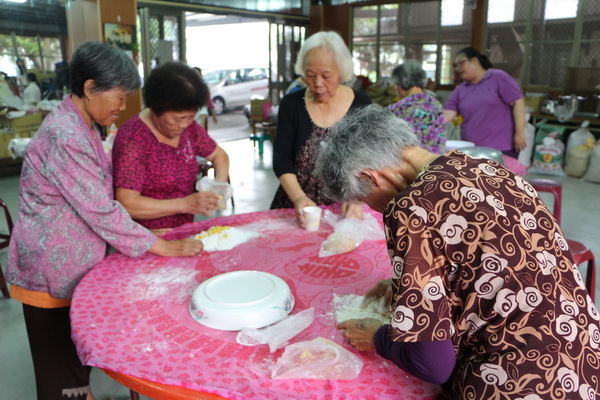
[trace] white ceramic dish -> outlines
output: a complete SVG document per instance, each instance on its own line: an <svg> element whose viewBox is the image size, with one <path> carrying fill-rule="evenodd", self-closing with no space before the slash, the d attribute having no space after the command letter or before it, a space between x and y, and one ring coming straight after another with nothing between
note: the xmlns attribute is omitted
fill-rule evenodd
<svg viewBox="0 0 600 400"><path fill-rule="evenodd" d="M229 331L235 331L247 328L257 329L275 323L286 317L293 308L294 300L288 285L280 278L274 275L259 271L235 271L218 275L208 279L200 284L194 291L189 308L191 316L198 322L210 328Z"/></svg>
<svg viewBox="0 0 600 400"><path fill-rule="evenodd" d="M450 140L446 141L446 149L447 151L464 148L469 147L474 147L475 145L473 142L460 140Z"/></svg>

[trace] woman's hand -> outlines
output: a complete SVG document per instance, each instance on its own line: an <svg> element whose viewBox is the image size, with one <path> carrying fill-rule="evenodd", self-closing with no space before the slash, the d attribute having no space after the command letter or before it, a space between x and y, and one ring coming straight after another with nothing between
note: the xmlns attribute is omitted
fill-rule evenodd
<svg viewBox="0 0 600 400"><path fill-rule="evenodd" d="M380 281L367 292L363 301L363 307L370 303L374 301L378 301L383 297L383 304L389 305L391 301L392 291L392 279L386 279Z"/></svg>
<svg viewBox="0 0 600 400"><path fill-rule="evenodd" d="M159 237L161 237L165 235L167 233L173 230L173 228L160 228L156 229L150 229L151 232L155 235Z"/></svg>
<svg viewBox="0 0 600 400"><path fill-rule="evenodd" d="M362 219L364 214L364 210L363 203L348 203L344 202L342 205L342 215L345 217L352 217L360 219Z"/></svg>
<svg viewBox="0 0 600 400"><path fill-rule="evenodd" d="M183 198L184 202L184 208L183 212L185 213L197 215L197 214L209 216L212 215L218 206L219 197L216 193L212 192L197 192Z"/></svg>
<svg viewBox="0 0 600 400"><path fill-rule="evenodd" d="M186 257L195 256L202 252L203 248L203 243L199 240L189 238L177 240L166 240L158 238L153 247L149 251L160 256L175 257Z"/></svg>
<svg viewBox="0 0 600 400"><path fill-rule="evenodd" d="M371 318L364 319L351 319L337 324L336 328L343 330L342 334L349 342L355 348L360 351L370 351L374 350L374 335L380 327L384 325L379 320Z"/></svg>
<svg viewBox="0 0 600 400"><path fill-rule="evenodd" d="M518 132L518 130L514 137L514 145L517 152L522 151L526 146L527 145L525 136L524 131Z"/></svg>
<svg viewBox="0 0 600 400"><path fill-rule="evenodd" d="M301 195L294 201L294 205L296 217L298 222L300 226L304 228L306 226L306 222L303 210L304 207L311 206L316 206L316 203L309 198L309 197L305 195Z"/></svg>

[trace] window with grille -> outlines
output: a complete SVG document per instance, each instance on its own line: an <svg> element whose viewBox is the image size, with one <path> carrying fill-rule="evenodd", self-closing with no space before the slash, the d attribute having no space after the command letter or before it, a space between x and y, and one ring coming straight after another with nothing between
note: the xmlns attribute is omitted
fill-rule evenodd
<svg viewBox="0 0 600 400"><path fill-rule="evenodd" d="M600 82L596 82L600 65L600 1L590 0L488 0L485 27L485 52L496 68L505 70L523 86L542 86L550 90L578 93L584 91L600 91ZM459 50L471 44L472 0L443 0L433 1L397 2L385 5L353 7L353 26L352 51L355 63L355 73L370 77L371 82L390 75L394 66L406 59L415 59L422 62L429 78L443 85L452 84L454 80L452 65L453 58Z"/></svg>

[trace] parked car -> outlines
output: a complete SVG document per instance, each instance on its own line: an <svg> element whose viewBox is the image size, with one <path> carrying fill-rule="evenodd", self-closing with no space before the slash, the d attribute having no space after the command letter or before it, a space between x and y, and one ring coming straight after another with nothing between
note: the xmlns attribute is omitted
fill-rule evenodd
<svg viewBox="0 0 600 400"><path fill-rule="evenodd" d="M215 70L203 74L204 79L210 90L215 109L216 114L221 114L227 109L242 107L250 102L251 97L260 96L264 98L268 97L269 87L267 68L241 68L239 69Z"/></svg>

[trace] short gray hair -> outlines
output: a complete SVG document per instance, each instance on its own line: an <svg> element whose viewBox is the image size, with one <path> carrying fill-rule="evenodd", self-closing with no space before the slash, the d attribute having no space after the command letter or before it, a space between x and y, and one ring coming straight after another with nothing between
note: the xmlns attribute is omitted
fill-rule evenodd
<svg viewBox="0 0 600 400"><path fill-rule="evenodd" d="M343 83L348 83L354 81L354 66L351 53L340 35L333 31L322 31L314 34L307 38L301 48L298 54L295 66L295 73L305 78L306 66L306 55L312 50L318 48L324 48L331 52L334 56Z"/></svg>
<svg viewBox="0 0 600 400"><path fill-rule="evenodd" d="M415 60L408 60L393 69L391 77L395 84L401 86L405 91L415 86L422 88L426 85L426 73L419 62Z"/></svg>
<svg viewBox="0 0 600 400"><path fill-rule="evenodd" d="M327 140L321 144L316 164L316 173L325 184L325 195L337 201L353 201L362 199L370 193L373 187L369 181L360 178L360 173L366 169L381 170L387 167L399 167L402 163L401 153L408 147L420 146L419 142L414 133L412 126L386 109L378 105L373 104L361 107L350 113L333 126Z"/></svg>
<svg viewBox="0 0 600 400"><path fill-rule="evenodd" d="M84 85L87 80L94 80L94 92L104 92L116 88L129 92L134 91L140 88L141 82L137 68L132 58L122 50L111 45L95 41L86 41L79 46L74 53L71 60L70 67L71 92L79 97L83 97L84 93Z"/></svg>

